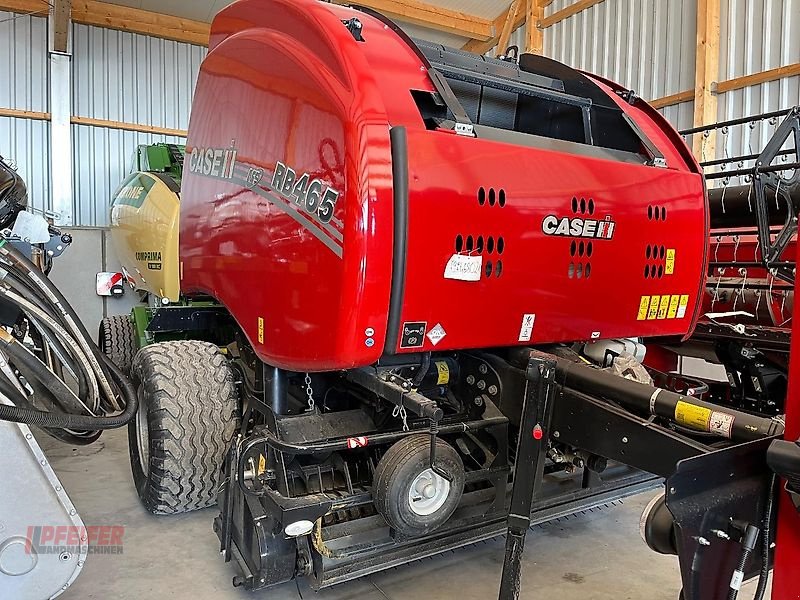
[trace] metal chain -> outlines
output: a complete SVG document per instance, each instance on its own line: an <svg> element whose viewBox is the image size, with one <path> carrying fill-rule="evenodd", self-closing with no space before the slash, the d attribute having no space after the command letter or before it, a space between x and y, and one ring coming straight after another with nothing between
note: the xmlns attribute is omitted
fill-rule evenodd
<svg viewBox="0 0 800 600"><path fill-rule="evenodd" d="M392 412L392 416L395 418L400 417L402 421L402 430L405 432L409 431L409 427L407 421L407 412L405 406L395 406Z"/></svg>
<svg viewBox="0 0 800 600"><path fill-rule="evenodd" d="M304 381L306 390L307 398L308 410L313 411L315 407L315 401L313 395L313 391L311 378L309 373L306 373Z"/></svg>

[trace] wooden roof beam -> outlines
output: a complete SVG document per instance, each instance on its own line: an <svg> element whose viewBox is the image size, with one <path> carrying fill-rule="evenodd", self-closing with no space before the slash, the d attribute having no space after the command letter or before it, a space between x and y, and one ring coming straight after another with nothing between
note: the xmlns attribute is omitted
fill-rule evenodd
<svg viewBox="0 0 800 600"><path fill-rule="evenodd" d="M71 9L71 0L53 0L50 13L51 25L50 30L52 33L50 43L50 48L52 52L65 53L68 51L70 31Z"/></svg>
<svg viewBox="0 0 800 600"><path fill-rule="evenodd" d="M697 28L694 106L694 119L692 124L696 127L711 124L717 121L717 99L713 89L719 73L720 9L720 0L697 0ZM716 158L716 132L712 131L707 135L693 135L693 152L699 161Z"/></svg>
<svg viewBox="0 0 800 600"><path fill-rule="evenodd" d="M355 4L375 10L387 16L411 23L447 33L482 41L487 41L494 38L502 28L502 22L499 27L494 21L465 13L432 5L418 0L358 0ZM338 4L350 4L353 0L333 0Z"/></svg>
<svg viewBox="0 0 800 600"><path fill-rule="evenodd" d="M525 52L537 54L542 54L543 48L543 29L542 22L544 15L544 8L542 0L527 0L527 7L525 39Z"/></svg>

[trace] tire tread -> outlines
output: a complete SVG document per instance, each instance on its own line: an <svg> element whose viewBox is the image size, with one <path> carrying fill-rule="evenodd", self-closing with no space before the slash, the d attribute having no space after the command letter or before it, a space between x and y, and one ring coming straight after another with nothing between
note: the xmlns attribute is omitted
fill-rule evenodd
<svg viewBox="0 0 800 600"><path fill-rule="evenodd" d="M132 366L132 378L148 404L150 447L149 473L144 475L147 480L136 484L141 498L148 510L156 514L176 514L209 507L215 504L221 469L225 454L238 426L238 396L232 371L225 358L214 344L196 341L169 341L147 346L138 353ZM136 433L134 423L130 432L132 465L136 475L139 456L135 455Z"/></svg>

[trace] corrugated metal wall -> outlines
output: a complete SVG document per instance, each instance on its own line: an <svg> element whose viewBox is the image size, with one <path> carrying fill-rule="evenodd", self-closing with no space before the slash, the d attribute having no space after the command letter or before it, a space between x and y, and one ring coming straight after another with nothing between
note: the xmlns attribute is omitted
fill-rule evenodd
<svg viewBox="0 0 800 600"><path fill-rule="evenodd" d="M644 98L653 99L691 89L694 83L696 12L696 0L606 0L545 30L544 54L575 67L600 74L636 90ZM196 76L206 49L201 47L82 25L73 25L73 115L178 129L186 129ZM800 61L800 0L722 0L720 81ZM127 170L130 156L137 144L158 141L183 141L179 138L73 124L75 221L76 225L106 225L109 196ZM0 107L41 112L48 111L46 19L0 12L0 81L9 82L0 88ZM45 121L0 117L0 153L13 158L29 185L32 206L50 209L49 157L48 152L49 124ZM800 76L719 95L719 119L726 119L800 104ZM768 123L752 128L740 128L718 137L717 150L720 156L730 156L762 147L775 126ZM661 110L678 129L691 126L693 111L692 101ZM575 0L556 0L545 10L548 16L570 4ZM511 42L522 46L523 30L517 30Z"/></svg>
<svg viewBox="0 0 800 600"><path fill-rule="evenodd" d="M604 76L634 90L645 99L655 99L692 89L694 85L696 32L696 0L606 0L578 14L547 28L544 33L544 54L571 66ZM721 0L721 24L720 69L718 82L800 61L800 0ZM800 103L800 76L718 95L718 119L723 120L789 107ZM761 149L776 126L768 123L756 126L751 142L749 128L734 128L726 135L718 137L717 150L720 157L749 153L748 148ZM668 120L679 129L691 127L693 119L693 101L660 109ZM574 0L555 0L545 11L548 16L572 4ZM524 32L520 28L511 42L522 46Z"/></svg>
<svg viewBox="0 0 800 600"><path fill-rule="evenodd" d="M633 89L644 99L654 99L692 88L694 84L696 21L696 2L692 0L606 0L545 30L544 37L544 54L576 68L598 74ZM678 127L690 127L692 120L691 104L684 104L664 109L665 116ZM547 16L571 4L573 0L557 0L547 8Z"/></svg>
<svg viewBox="0 0 800 600"><path fill-rule="evenodd" d="M73 73L72 112L77 116L183 130L187 129L193 91L200 65L207 49L198 46L129 33L75 24L73 28ZM74 159L74 218L77 225L102 226L107 224L109 197L128 170L132 153L138 144L158 142L184 143L184 138L124 131L102 127L74 124L72 128Z"/></svg>
<svg viewBox="0 0 800 600"><path fill-rule="evenodd" d="M0 11L0 82L0 107L37 112L48 112L48 102L46 20ZM0 117L0 154L12 161L28 185L30 205L38 209L50 210L49 151L49 122L4 117Z"/></svg>
<svg viewBox="0 0 800 600"><path fill-rule="evenodd" d="M207 50L198 46L112 30L75 24L73 30L72 114L76 116L182 130L187 129L193 91L200 64ZM73 150L74 224L81 226L107 226L109 198L128 170L132 154L137 144L157 142L184 142L181 137L132 132L112 128L72 124ZM37 112L49 112L47 37L47 19L0 11L0 82L0 107ZM0 117L0 153L14 161L27 183L32 206L48 210L52 209L50 191L49 122L22 118Z"/></svg>
<svg viewBox="0 0 800 600"><path fill-rule="evenodd" d="M720 81L726 80L794 63L800 62L800 0L724 0L721 7ZM800 104L800 77L796 76L725 93L718 95L718 119L725 120L777 110ZM748 125L733 127L727 132L720 132L717 138L717 154L719 158L759 152L780 122L759 121L752 127Z"/></svg>

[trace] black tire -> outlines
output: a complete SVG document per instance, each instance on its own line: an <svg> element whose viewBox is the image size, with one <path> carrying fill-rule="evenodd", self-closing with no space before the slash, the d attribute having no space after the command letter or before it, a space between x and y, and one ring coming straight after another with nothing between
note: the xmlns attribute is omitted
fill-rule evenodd
<svg viewBox="0 0 800 600"><path fill-rule="evenodd" d="M101 349L124 374L129 375L133 360L138 350L138 344L135 326L128 315L114 315L102 319L99 326L98 341Z"/></svg>
<svg viewBox="0 0 800 600"><path fill-rule="evenodd" d="M138 495L147 509L154 514L177 514L215 505L223 460L238 426L239 402L233 374L227 361L214 344L197 341L169 341L146 346L136 356L132 366L131 375L140 403L138 416L130 422L128 431L131 466ZM137 422L147 433L146 439L140 436ZM142 453L140 445L147 445L146 453Z"/></svg>
<svg viewBox="0 0 800 600"><path fill-rule="evenodd" d="M462 460L456 450L442 439L436 440L436 465L449 475L450 485L446 499L442 505L431 514L421 515L412 510L409 495L412 484L419 475L430 468L430 435L420 434L407 437L397 442L388 449L379 462L375 470L372 491L374 504L377 510L397 533L407 537L419 537L430 533L446 522L457 508L462 496L464 484L464 468Z"/></svg>

